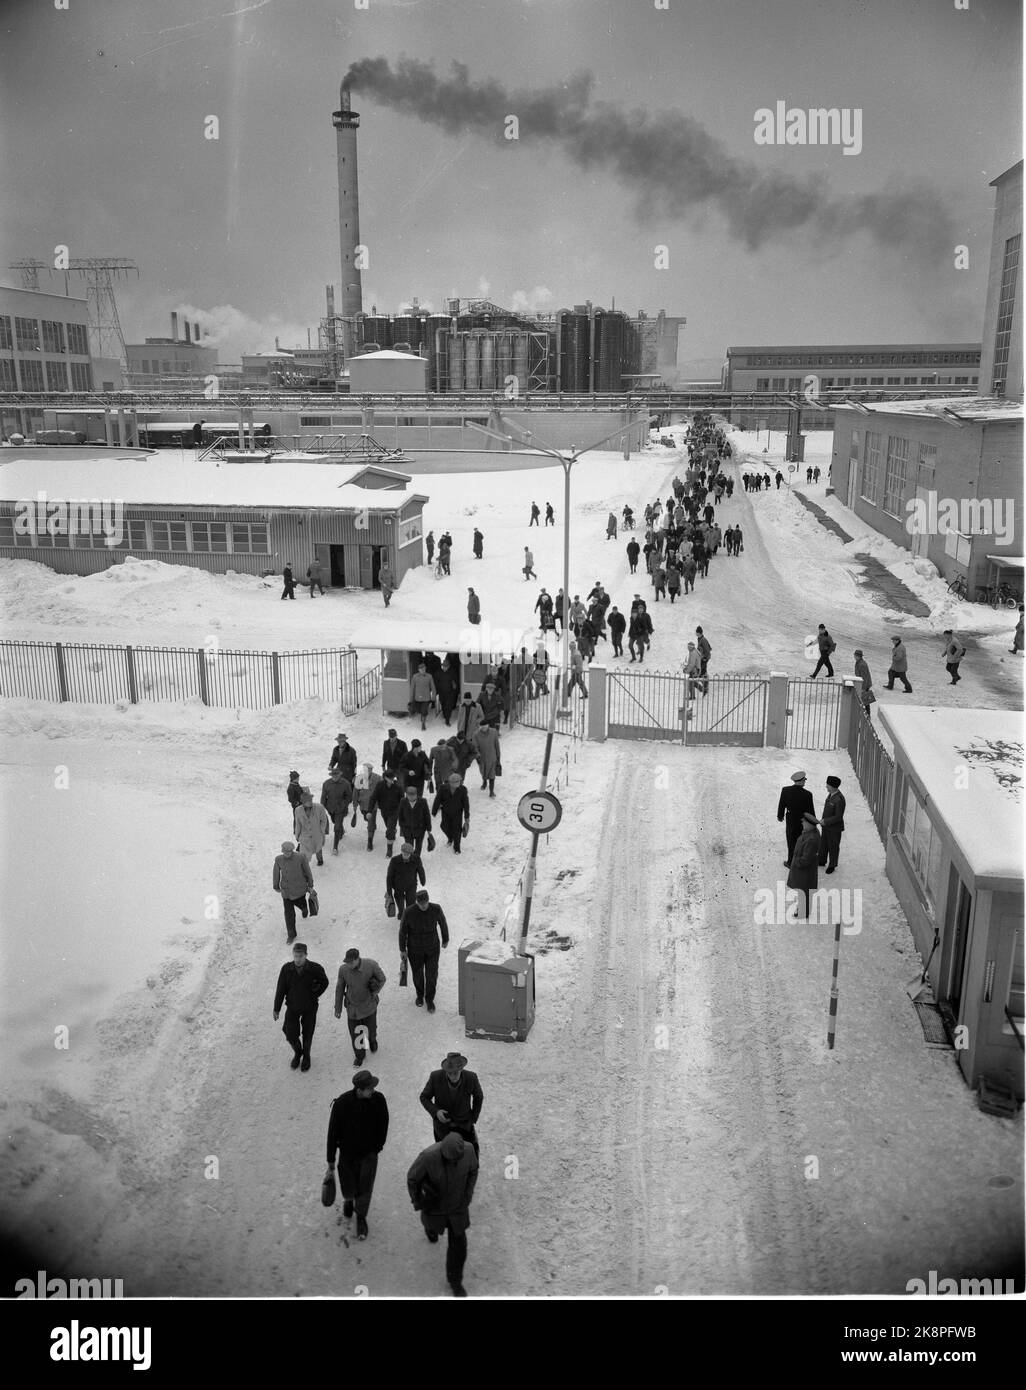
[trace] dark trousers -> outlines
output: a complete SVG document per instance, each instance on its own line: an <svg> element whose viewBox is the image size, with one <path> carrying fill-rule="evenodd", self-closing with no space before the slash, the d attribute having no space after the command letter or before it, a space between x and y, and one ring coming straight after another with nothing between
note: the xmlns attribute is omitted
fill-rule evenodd
<svg viewBox="0 0 1026 1390"><path fill-rule="evenodd" d="M948 662L946 665L946 669L951 677L953 683L960 681L959 668L959 662Z"/></svg>
<svg viewBox="0 0 1026 1390"><path fill-rule="evenodd" d="M376 1011L358 1020L347 1014L347 1023L357 1065L361 1065L365 1059L367 1048L358 1045L358 1029L366 1029L366 1042L372 1052L377 1050Z"/></svg>
<svg viewBox="0 0 1026 1390"><path fill-rule="evenodd" d="M637 561L630 561L630 573L632 574L636 573L637 567Z"/></svg>
<svg viewBox="0 0 1026 1390"><path fill-rule="evenodd" d="M333 849L337 849L341 839L345 833L345 812L340 812L331 816L334 831L333 838Z"/></svg>
<svg viewBox="0 0 1026 1390"><path fill-rule="evenodd" d="M611 637L613 654L622 656L623 652L622 641L622 632L612 632Z"/></svg>
<svg viewBox="0 0 1026 1390"><path fill-rule="evenodd" d="M398 808L394 815L389 817L382 815L385 826L386 841L390 843L394 842L397 832ZM377 826L377 810L375 810L372 819L368 820L368 845L372 845L374 836Z"/></svg>
<svg viewBox="0 0 1026 1390"><path fill-rule="evenodd" d="M285 598L295 600L295 586L294 582L286 582L281 597L283 601Z"/></svg>
<svg viewBox="0 0 1026 1390"><path fill-rule="evenodd" d="M319 588L321 595L325 593L323 582L319 579L313 577L310 581L310 595L313 599L315 591L315 588Z"/></svg>
<svg viewBox="0 0 1026 1390"><path fill-rule="evenodd" d="M302 1011L286 1008L282 1031L296 1053L309 1059L312 1039L316 1027L317 1011L316 1005L313 1009ZM302 1034L302 1043L299 1042Z"/></svg>
<svg viewBox="0 0 1026 1390"><path fill-rule="evenodd" d="M907 673L903 671L896 671L892 668L887 671L887 688L892 689L896 680L900 680L903 684L905 691L911 694L912 688L907 677Z"/></svg>
<svg viewBox="0 0 1026 1390"><path fill-rule="evenodd" d="M436 991L440 954L440 950L429 953L408 953L408 960L417 999L423 999L430 1003L434 1001Z"/></svg>
<svg viewBox="0 0 1026 1390"><path fill-rule="evenodd" d="M787 847L787 864L790 865L796 844L802 832L803 824L800 819L794 820L790 817L785 817L785 831Z"/></svg>
<svg viewBox="0 0 1026 1390"><path fill-rule="evenodd" d="M628 644L632 657L643 662L644 658L645 644L644 637L630 637Z"/></svg>
<svg viewBox="0 0 1026 1390"><path fill-rule="evenodd" d="M819 859L820 866L826 865L830 868L836 869L838 862L841 839L843 831L830 828L822 829L821 838L821 845Z"/></svg>
<svg viewBox="0 0 1026 1390"><path fill-rule="evenodd" d="M445 1228L448 1234L448 1241L446 1257L446 1277L451 1286L461 1284L463 1272L468 1252L468 1242L466 1232L456 1233L451 1220L447 1220ZM433 1224L425 1214L421 1212L422 1222L426 1231L433 1232Z"/></svg>
<svg viewBox="0 0 1026 1390"><path fill-rule="evenodd" d="M373 1152L362 1156L356 1156L340 1153L339 1157L338 1170L341 1193L344 1201L352 1201L357 1215L366 1218L371 1200L378 1162L378 1154Z"/></svg>
<svg viewBox="0 0 1026 1390"><path fill-rule="evenodd" d="M296 907L300 908L302 917L306 919L308 914L306 895L297 899L283 898L284 917L289 941L296 936Z"/></svg>
<svg viewBox="0 0 1026 1390"><path fill-rule="evenodd" d="M393 896L397 909L398 916L401 920L402 915L406 908L414 905L416 897L417 886L415 882L414 884L404 889L397 889L393 890ZM417 850L419 854L419 847Z"/></svg>
<svg viewBox="0 0 1026 1390"><path fill-rule="evenodd" d="M566 693L568 697L575 687L579 688L584 698L588 699L588 693L583 680L583 674L579 671L574 671L569 680Z"/></svg>
<svg viewBox="0 0 1026 1390"><path fill-rule="evenodd" d="M442 817L441 826L443 832L452 843L455 850L460 851L463 828L463 821L462 816L452 820Z"/></svg>
<svg viewBox="0 0 1026 1390"><path fill-rule="evenodd" d="M821 652L815 668L812 674L812 678L815 679L821 668L825 667L827 675L832 678L834 674L829 654L824 652Z"/></svg>

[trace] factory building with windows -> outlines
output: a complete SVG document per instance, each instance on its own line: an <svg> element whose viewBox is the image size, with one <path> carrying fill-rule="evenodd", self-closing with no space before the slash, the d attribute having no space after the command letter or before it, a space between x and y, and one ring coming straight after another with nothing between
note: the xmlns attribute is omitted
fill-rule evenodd
<svg viewBox="0 0 1026 1390"><path fill-rule="evenodd" d="M980 379L981 343L953 343L945 344L797 345L729 346L722 374L722 388L735 393L758 392L802 392L805 376L818 376L820 392L864 393L881 398L899 391L904 396L911 391L949 387L978 388Z"/></svg>

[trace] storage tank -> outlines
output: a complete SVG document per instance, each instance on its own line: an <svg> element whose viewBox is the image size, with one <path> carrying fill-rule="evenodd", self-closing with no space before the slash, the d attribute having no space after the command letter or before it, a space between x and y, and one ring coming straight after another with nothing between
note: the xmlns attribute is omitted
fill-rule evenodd
<svg viewBox="0 0 1026 1390"><path fill-rule="evenodd" d="M413 345L417 343L417 316L410 314L397 314L392 321L393 335L393 344L404 343L408 345Z"/></svg>
<svg viewBox="0 0 1026 1390"><path fill-rule="evenodd" d="M497 387L501 390L505 389L507 378L513 374L513 334L509 332L504 332L497 336Z"/></svg>
<svg viewBox="0 0 1026 1390"><path fill-rule="evenodd" d="M449 361L448 390L453 391L461 391L464 386L464 336L451 332L448 339Z"/></svg>
<svg viewBox="0 0 1026 1390"><path fill-rule="evenodd" d="M373 343L380 349L390 348L393 343L390 319L385 315L367 315L364 319L362 325L362 339L364 343Z"/></svg>
<svg viewBox="0 0 1026 1390"><path fill-rule="evenodd" d="M480 385L482 390L494 391L496 386L495 373L495 335L491 333L480 334Z"/></svg>
<svg viewBox="0 0 1026 1390"><path fill-rule="evenodd" d="M432 390L441 392L448 389L449 363L449 337L447 327L441 326L436 323L434 330L434 349L429 376Z"/></svg>
<svg viewBox="0 0 1026 1390"><path fill-rule="evenodd" d="M474 335L463 335L464 353L464 370L466 389L471 390L479 389L480 381L480 340Z"/></svg>
<svg viewBox="0 0 1026 1390"><path fill-rule="evenodd" d="M618 393L622 388L625 319L618 311L595 311L595 363L594 390L601 393Z"/></svg>
<svg viewBox="0 0 1026 1390"><path fill-rule="evenodd" d="M517 377L521 394L528 389L529 372L528 335L523 332L518 332L513 335L513 374Z"/></svg>

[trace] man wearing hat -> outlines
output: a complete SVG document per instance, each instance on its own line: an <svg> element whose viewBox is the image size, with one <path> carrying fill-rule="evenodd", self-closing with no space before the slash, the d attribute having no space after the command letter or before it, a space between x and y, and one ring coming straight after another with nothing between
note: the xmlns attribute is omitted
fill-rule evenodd
<svg viewBox="0 0 1026 1390"><path fill-rule="evenodd" d="M414 737L411 741L409 750L402 760L400 778L405 791L412 786L415 790L418 797L423 796L425 784L430 774L430 764L428 755L424 752L422 742Z"/></svg>
<svg viewBox="0 0 1026 1390"><path fill-rule="evenodd" d="M293 960L283 965L279 973L273 1007L273 1019L278 1020L282 1002L287 1006L282 1030L294 1053L290 1066L294 1070L301 1067L304 1072L310 1069L310 1052L312 1039L315 1029L319 996L329 987L328 977L321 964L307 960L307 946L297 941L293 947Z"/></svg>
<svg viewBox="0 0 1026 1390"><path fill-rule="evenodd" d="M351 783L355 782L357 763L357 751L350 745L346 734L338 733L336 740L336 744L331 753L329 765L329 770L337 765L341 767L344 776Z"/></svg>
<svg viewBox="0 0 1026 1390"><path fill-rule="evenodd" d="M316 856L317 865L323 866L323 849L329 826L329 818L326 809L319 803L315 805L310 791L304 788L301 797L301 802L295 813L294 832L298 848L309 857Z"/></svg>
<svg viewBox="0 0 1026 1390"><path fill-rule="evenodd" d="M445 915L439 905L431 902L427 890L423 888L417 891L414 904L403 911L399 928L399 951L408 958L415 989L415 1005L420 1006L425 1004L429 1013L435 1012L435 997L440 956L440 949L449 946L449 935Z"/></svg>
<svg viewBox="0 0 1026 1390"><path fill-rule="evenodd" d="M382 748L381 763L383 771L390 770L394 772L402 785L400 773L403 759L409 750L405 741L399 738L395 728L389 728L387 738L383 742Z"/></svg>
<svg viewBox="0 0 1026 1390"><path fill-rule="evenodd" d="M798 917L809 917L809 892L818 889L818 866L821 849L821 839L817 827L819 823L813 813L805 812L802 817L802 832L795 844L786 886L802 894L798 909Z"/></svg>
<svg viewBox="0 0 1026 1390"><path fill-rule="evenodd" d="M423 785L419 787L412 781L406 786L398 815L398 829L404 842L411 843L417 855L421 853L424 839L432 830L432 821L428 804L422 793Z"/></svg>
<svg viewBox="0 0 1026 1390"><path fill-rule="evenodd" d="M463 702L456 711L456 732L472 742L482 719L481 705L474 701L470 691L464 691Z"/></svg>
<svg viewBox="0 0 1026 1390"><path fill-rule="evenodd" d="M295 813L300 804L303 789L300 783L300 775L298 771L290 771L289 776L290 780L286 790L286 794L290 807L290 828L294 825Z"/></svg>
<svg viewBox="0 0 1026 1390"><path fill-rule="evenodd" d="M378 963L370 958L361 958L358 948L349 948L339 971L335 994L335 1018L340 1019L344 1006L347 1016L347 1022L354 1049L354 1066L359 1067L363 1065L368 1047L371 1052L377 1052L377 1032L376 1015L380 991L386 982L386 976Z"/></svg>
<svg viewBox="0 0 1026 1390"><path fill-rule="evenodd" d="M467 1297L462 1280L467 1254L467 1230L470 1224L469 1209L478 1176L478 1158L475 1150L457 1133L450 1131L443 1140L422 1151L408 1170L407 1185L414 1209L419 1212L428 1240L434 1245L443 1231L448 1233L446 1275L454 1296Z"/></svg>
<svg viewBox="0 0 1026 1390"><path fill-rule="evenodd" d="M353 786L345 777L340 766L336 764L331 770L329 777L323 784L319 802L330 817L334 829L332 851L334 855L338 855L340 841L345 832L345 820L353 799Z"/></svg>
<svg viewBox="0 0 1026 1390"><path fill-rule="evenodd" d="M400 920L405 910L415 901L418 880L423 885L426 881L426 875L420 855L408 840L403 840L400 855L392 858L389 862L386 878L386 896L393 900Z"/></svg>
<svg viewBox="0 0 1026 1390"><path fill-rule="evenodd" d="M912 693L912 688L907 677L908 661L906 648L900 636L894 635L892 639L892 650L889 668L887 672L887 684L885 688L889 690L894 688L894 683L896 678L902 681L905 693Z"/></svg>
<svg viewBox="0 0 1026 1390"><path fill-rule="evenodd" d="M374 788L368 800L367 826L368 830L367 849L372 852L374 835L377 827L377 814L379 809L385 824L386 846L386 857L390 858L393 852L397 829L399 809L403 796L398 780L396 768L384 767L381 779Z"/></svg>
<svg viewBox="0 0 1026 1390"><path fill-rule="evenodd" d="M787 857L784 862L786 867L791 867L795 846L803 829L803 817L806 812L814 815L815 808L813 795L806 787L806 774L803 770L792 773L790 783L782 789L778 803L777 820L784 823L787 846Z"/></svg>
<svg viewBox="0 0 1026 1390"><path fill-rule="evenodd" d="M827 865L826 874L832 874L837 868L841 838L844 828L845 799L840 790L841 780L835 776L828 776L826 780L828 791L821 818L822 840L819 856L819 866Z"/></svg>
<svg viewBox="0 0 1026 1390"><path fill-rule="evenodd" d="M308 858L304 853L296 852L291 840L281 843L281 852L274 860L272 882L274 891L282 896L288 944L296 940L296 908L299 908L304 919L308 917L307 893L313 889L314 881Z"/></svg>
<svg viewBox="0 0 1026 1390"><path fill-rule="evenodd" d="M443 713L445 704L442 687L427 669L426 662L421 661L411 681L411 712L420 716L422 730L426 729L426 719L432 703L437 696L442 699ZM448 714L446 714L446 723L448 723Z"/></svg>
<svg viewBox="0 0 1026 1390"><path fill-rule="evenodd" d="M420 1095L420 1102L432 1118L435 1142L442 1140L449 1132L458 1132L479 1152L476 1124L483 1106L483 1092L476 1073L465 1070L468 1058L453 1050L443 1059L440 1069L432 1071Z"/></svg>
<svg viewBox="0 0 1026 1390"><path fill-rule="evenodd" d="M353 1075L352 1089L337 1097L331 1108L327 1138L328 1175L333 1173L337 1154L339 1183L343 1200L343 1216L348 1219L357 1214L357 1240L364 1240L368 1233L367 1217L376 1174L378 1158L386 1142L389 1124L389 1113L385 1098L376 1091L380 1080L365 1069Z"/></svg>

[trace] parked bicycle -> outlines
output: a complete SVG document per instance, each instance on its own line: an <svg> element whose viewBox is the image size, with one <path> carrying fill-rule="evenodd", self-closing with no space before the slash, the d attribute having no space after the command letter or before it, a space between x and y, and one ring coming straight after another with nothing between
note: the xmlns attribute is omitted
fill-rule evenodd
<svg viewBox="0 0 1026 1390"><path fill-rule="evenodd" d="M948 592L963 600L967 600L968 596L968 584L967 577L963 575L958 575L948 586Z"/></svg>
<svg viewBox="0 0 1026 1390"><path fill-rule="evenodd" d="M999 584L981 587L977 592L976 601L989 604L993 608L1003 607L1010 608L1017 608L1021 600L1010 588L1005 582Z"/></svg>

